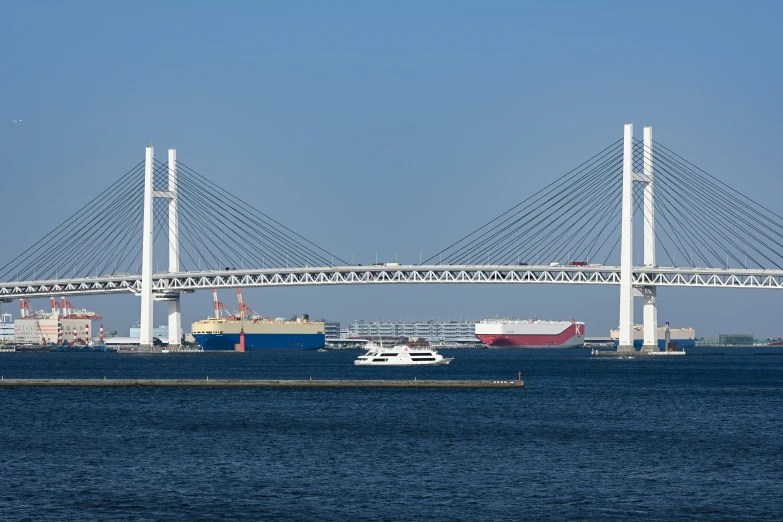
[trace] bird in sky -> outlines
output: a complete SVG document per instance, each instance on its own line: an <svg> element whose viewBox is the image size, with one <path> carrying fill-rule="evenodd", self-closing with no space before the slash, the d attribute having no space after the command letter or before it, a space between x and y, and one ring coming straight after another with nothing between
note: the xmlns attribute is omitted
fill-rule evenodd
<svg viewBox="0 0 783 522"><path fill-rule="evenodd" d="M11 120L15 123L19 123L23 121L22 119L16 120L17 119L13 120Z"/></svg>

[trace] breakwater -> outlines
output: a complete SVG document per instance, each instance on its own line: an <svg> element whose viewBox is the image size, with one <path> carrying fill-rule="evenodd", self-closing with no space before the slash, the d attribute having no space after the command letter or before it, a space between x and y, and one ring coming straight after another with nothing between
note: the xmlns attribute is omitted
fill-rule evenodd
<svg viewBox="0 0 783 522"><path fill-rule="evenodd" d="M233 379L153 379L7 379L3 377L0 381L0 386L11 387L51 386L72 387L256 387L279 388L355 388L359 387L370 388L524 388L524 381L520 380L372 380L311 380L257 380Z"/></svg>

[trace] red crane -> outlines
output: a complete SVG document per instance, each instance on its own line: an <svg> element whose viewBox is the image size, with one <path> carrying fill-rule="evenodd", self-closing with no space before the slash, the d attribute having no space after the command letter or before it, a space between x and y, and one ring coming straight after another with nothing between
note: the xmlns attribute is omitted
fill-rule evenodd
<svg viewBox="0 0 783 522"><path fill-rule="evenodd" d="M214 309L215 318L220 318L224 312L229 320L237 320L239 313L228 308L228 307L218 300L217 292L214 287L212 290L213 293Z"/></svg>
<svg viewBox="0 0 783 522"><path fill-rule="evenodd" d="M254 310L249 306L244 303L242 293L240 288L237 288L237 295L239 306L239 315L240 319L245 319L251 317L255 320L263 318Z"/></svg>

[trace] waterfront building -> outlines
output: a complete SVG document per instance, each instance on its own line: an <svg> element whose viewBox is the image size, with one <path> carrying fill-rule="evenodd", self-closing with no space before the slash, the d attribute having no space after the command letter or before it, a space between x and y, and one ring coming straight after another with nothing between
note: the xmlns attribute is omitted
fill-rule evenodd
<svg viewBox="0 0 783 522"><path fill-rule="evenodd" d="M156 337L168 343L168 325L161 325L157 327L153 326L153 337ZM140 323L136 321L130 329L129 333L129 337L134 338L140 338Z"/></svg>
<svg viewBox="0 0 783 522"><path fill-rule="evenodd" d="M14 342L22 344L40 344L45 337L47 344L58 343L58 329L62 331L62 341L69 344L74 342L74 331L77 341L81 343L85 342L94 335L98 333L94 330L92 321L88 319L75 319L59 318L55 316L47 318L23 318L14 320Z"/></svg>
<svg viewBox="0 0 783 522"><path fill-rule="evenodd" d="M341 333L340 326L341 326L339 322L331 322L323 321L325 329L325 335L326 339L336 339L340 337L340 331Z"/></svg>
<svg viewBox="0 0 783 522"><path fill-rule="evenodd" d="M751 334L720 334L719 337L719 341L718 341L720 345L744 345L749 346L754 344L754 336Z"/></svg>
<svg viewBox="0 0 783 522"><path fill-rule="evenodd" d="M10 343L14 341L14 322L12 314L7 313L0 315L0 343Z"/></svg>
<svg viewBox="0 0 783 522"><path fill-rule="evenodd" d="M380 321L366 322L362 320L358 320L348 327L350 337L358 338L397 337L415 337L425 339L429 342L478 342L475 333L476 320L464 321L460 320L446 321L435 320L425 321L398 321L394 322Z"/></svg>

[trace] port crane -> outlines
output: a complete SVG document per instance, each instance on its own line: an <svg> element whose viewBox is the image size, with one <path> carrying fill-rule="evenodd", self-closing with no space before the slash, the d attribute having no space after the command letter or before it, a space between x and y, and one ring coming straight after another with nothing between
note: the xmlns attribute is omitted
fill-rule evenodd
<svg viewBox="0 0 783 522"><path fill-rule="evenodd" d="M212 288L214 307L214 312L215 318L219 319L224 313L229 320L235 320L239 314L239 312L230 309L223 303L219 301L216 288Z"/></svg>
<svg viewBox="0 0 783 522"><path fill-rule="evenodd" d="M240 288L236 288L239 307L239 313L240 319L252 318L255 321L257 321L264 318L260 314L244 303L242 293Z"/></svg>
<svg viewBox="0 0 783 522"><path fill-rule="evenodd" d="M55 300L54 296L50 297L50 302L53 316L54 315L64 315L63 312L61 305Z"/></svg>
<svg viewBox="0 0 783 522"><path fill-rule="evenodd" d="M243 320L251 317L255 322L263 318L261 315L244 302L241 289L237 287L237 297L239 310L232 310L219 300L217 295L217 291L214 287L213 290L214 314L215 318L220 318L223 316L230 320Z"/></svg>
<svg viewBox="0 0 783 522"><path fill-rule="evenodd" d="M75 308L74 305L63 296L61 299L61 304L59 308L62 310L63 318L74 319L101 320L102 316L88 310ZM55 304L54 298L52 298L53 313L54 312Z"/></svg>

